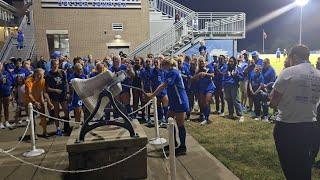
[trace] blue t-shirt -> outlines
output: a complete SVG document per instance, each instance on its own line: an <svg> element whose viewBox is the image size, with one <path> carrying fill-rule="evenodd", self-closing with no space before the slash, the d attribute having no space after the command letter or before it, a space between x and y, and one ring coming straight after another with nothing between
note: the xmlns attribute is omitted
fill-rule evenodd
<svg viewBox="0 0 320 180"><path fill-rule="evenodd" d="M276 74L274 68L270 66L271 67L263 68L262 71L264 79L264 83L267 84L273 82L275 82L276 78Z"/></svg>
<svg viewBox="0 0 320 180"><path fill-rule="evenodd" d="M166 85L167 83L167 88L169 103L170 108L174 109L175 108L182 105L183 107L184 105L185 109L189 109L189 103L187 94L184 86L182 77L178 70L174 68L172 69L170 69L166 75L165 80Z"/></svg>
<svg viewBox="0 0 320 180"><path fill-rule="evenodd" d="M199 53L204 52L206 52L207 49L206 46L200 46L199 49Z"/></svg>
<svg viewBox="0 0 320 180"><path fill-rule="evenodd" d="M181 73L183 80L183 81L186 91L189 91L190 85L190 80L191 76L190 69L186 66L182 66L181 70L180 68L179 71Z"/></svg>
<svg viewBox="0 0 320 180"><path fill-rule="evenodd" d="M197 85L199 93L207 93L209 92L214 93L214 92L216 88L216 87L213 81L213 78L208 76L204 76L206 77L200 77L197 81ZM211 74L214 73L214 67L212 66L208 66L202 70L198 71L200 72L204 72L209 73Z"/></svg>
<svg viewBox="0 0 320 180"><path fill-rule="evenodd" d="M220 64L219 63L218 68L215 69L215 73L214 73L215 75L213 79L214 81L214 83L217 89L219 89L223 88L224 80L224 76L227 71L227 64L223 63L224 64Z"/></svg>
<svg viewBox="0 0 320 180"><path fill-rule="evenodd" d="M159 86L161 84L165 82L165 72L161 69L154 68L152 69L151 78L152 90L155 91ZM159 96L163 96L167 94L167 89L162 90L159 94Z"/></svg>
<svg viewBox="0 0 320 180"><path fill-rule="evenodd" d="M262 59L259 58L255 64L258 65L260 65L262 68L264 64Z"/></svg>
<svg viewBox="0 0 320 180"><path fill-rule="evenodd" d="M16 68L13 73L13 78L16 79L17 77L17 76L25 78L29 76L31 73L31 72L24 68Z"/></svg>
<svg viewBox="0 0 320 180"><path fill-rule="evenodd" d="M151 68L143 68L140 74L140 77L142 81L144 90L146 92L152 92L152 73L153 69Z"/></svg>
<svg viewBox="0 0 320 180"><path fill-rule="evenodd" d="M232 76L232 72L228 71L225 73L224 78L224 85L238 85L239 83L239 81L243 80L244 77L243 72L240 67L235 67L235 69L233 71L237 74L233 75Z"/></svg>
<svg viewBox="0 0 320 180"><path fill-rule="evenodd" d="M14 81L10 73L6 71L2 71L4 72L0 73L0 96L2 97L6 97L10 96L12 92L12 88Z"/></svg>
<svg viewBox="0 0 320 180"><path fill-rule="evenodd" d="M250 76L250 82L253 90L256 91L263 83L264 85L264 81L263 74L261 73L252 72Z"/></svg>
<svg viewBox="0 0 320 180"><path fill-rule="evenodd" d="M82 100L75 91L73 91L72 98L72 105L75 107L81 107L83 105L83 101ZM78 75L80 74L74 74L73 78L71 79L77 78L82 79L86 79L86 75L84 74Z"/></svg>

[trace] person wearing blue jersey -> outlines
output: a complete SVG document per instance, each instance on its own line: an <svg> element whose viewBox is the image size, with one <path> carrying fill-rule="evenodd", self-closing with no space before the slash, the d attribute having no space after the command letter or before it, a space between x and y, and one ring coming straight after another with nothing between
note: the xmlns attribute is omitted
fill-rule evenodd
<svg viewBox="0 0 320 180"><path fill-rule="evenodd" d="M191 92L190 88L191 78L190 67L189 63L188 65L183 62L183 58L178 58L177 61L178 65L178 69L181 74L182 78L183 78L183 82L187 93L188 97L190 96L190 90ZM187 120L190 119L191 113L191 108L190 111L187 112L186 115ZM190 108L190 103L189 106Z"/></svg>
<svg viewBox="0 0 320 180"><path fill-rule="evenodd" d="M241 105L238 97L238 93L239 83L243 78L243 73L241 69L237 66L237 61L235 57L231 57L228 61L227 67L227 71L224 76L224 86L225 98L227 102L228 106L229 115L227 117L231 119L234 119L234 108L236 111L236 115L240 117L239 122L243 122L244 121L244 117L242 111Z"/></svg>
<svg viewBox="0 0 320 180"><path fill-rule="evenodd" d="M210 104L212 100L212 97L215 92L216 88L213 81L214 75L214 67L212 66L207 66L204 57L200 56L198 60L198 69L197 74L192 78L196 81L198 89L198 97L200 109L200 113L201 113L200 119L204 118L201 123L201 125L205 125L209 123L209 117L211 109Z"/></svg>
<svg viewBox="0 0 320 180"><path fill-rule="evenodd" d="M152 87L152 60L151 58L147 58L145 62L145 66L140 74L141 82L142 83L141 86L145 93L151 93L153 92ZM153 125L153 123L150 116L150 106L148 106L147 109L147 117L146 121L149 127ZM143 104L148 103L144 101ZM143 118L145 115L146 114L143 114Z"/></svg>
<svg viewBox="0 0 320 180"><path fill-rule="evenodd" d="M250 78L249 85L249 89L251 92L253 100L254 106L254 110L255 116L252 118L257 121L261 119L260 117L261 115L261 107L262 109L261 102L261 96L260 89L261 91L264 87L264 78L262 72L261 73L262 67L258 65L255 68L253 73L251 73Z"/></svg>
<svg viewBox="0 0 320 180"><path fill-rule="evenodd" d="M247 94L248 99L249 103L249 107L248 112L254 113L252 112L253 104L253 95L252 95L249 87L249 83L250 81L251 75L254 71L256 64L255 66L254 60L249 60L248 65L244 72L244 76L245 74L248 79Z"/></svg>
<svg viewBox="0 0 320 180"><path fill-rule="evenodd" d="M190 69L191 57L189 56L185 56L184 58L183 65L185 68Z"/></svg>
<svg viewBox="0 0 320 180"><path fill-rule="evenodd" d="M263 58L262 60L259 56L259 53L256 51L255 51L251 53L252 58L254 61L255 65L258 65L262 67L263 65Z"/></svg>
<svg viewBox="0 0 320 180"><path fill-rule="evenodd" d="M83 102L76 92L71 88L72 92L72 97L71 104L74 109L74 113L75 119L76 122L80 122L81 120L81 115L83 111L82 106L83 108ZM81 64L79 63L78 63L74 65L74 74L72 79L77 78L81 79L85 79L87 78L85 74L83 72L83 68ZM75 127L75 128L79 128L79 124L76 124Z"/></svg>
<svg viewBox="0 0 320 180"><path fill-rule="evenodd" d="M13 73L13 77L15 80L17 76L24 77L22 78L27 78L30 74L30 72L22 67L22 59L20 58L18 58L15 63L15 68Z"/></svg>
<svg viewBox="0 0 320 180"><path fill-rule="evenodd" d="M248 85L248 72L245 70L248 68L249 64L248 56L245 52L244 54L240 55L238 62L239 61L238 67L240 67L242 72L243 72L243 81L242 79L239 83L240 94L241 94L240 102L242 106L243 111L246 112L247 110L247 106L246 108L248 96L248 89L247 91Z"/></svg>
<svg viewBox="0 0 320 180"><path fill-rule="evenodd" d="M134 76L132 79L132 86L139 88L142 88L142 84L141 73L143 71L143 67L144 59L141 57L134 57L134 64L133 68ZM133 105L132 107L134 112L138 110L139 103L141 103L141 105L143 101L142 97L142 93L140 90L136 89L132 89L133 99ZM138 113L136 113L132 115L132 117L136 117Z"/></svg>
<svg viewBox="0 0 320 180"><path fill-rule="evenodd" d="M264 60L264 65L262 69L262 73L264 78L264 87L260 95L262 105L263 113L263 119L264 121L268 121L268 115L269 109L268 102L268 98L265 97L270 93L271 93L273 84L276 80L276 73L274 69L270 64L270 60L267 58L265 59Z"/></svg>
<svg viewBox="0 0 320 180"><path fill-rule="evenodd" d="M14 127L14 123L12 126L9 122L9 106L10 98L12 91L13 82L14 82L12 77L9 72L6 71L3 67L3 65L1 61L0 64L0 128L3 129L6 127L8 128L12 128ZM2 122L2 107L4 111L4 118L5 118L4 122Z"/></svg>
<svg viewBox="0 0 320 180"><path fill-rule="evenodd" d="M26 72L26 77L31 76L29 75L33 74L33 70L34 71L31 65L31 61L29 60L24 60L22 63L22 67Z"/></svg>
<svg viewBox="0 0 320 180"><path fill-rule="evenodd" d="M130 92L130 88L126 86L133 84L132 83L132 81L130 77L127 77L122 83L122 91L118 97L117 98L125 107L127 113L130 114L132 111L130 104L131 95ZM122 59L122 61L120 56L114 56L113 59L113 66L109 69L111 72L116 73L120 71L126 71L131 68L127 59ZM120 116L116 113L114 113L114 117L117 118ZM121 63L122 62L124 63Z"/></svg>
<svg viewBox="0 0 320 180"><path fill-rule="evenodd" d="M197 58L193 58L190 63L190 70L189 68L191 78L190 80L189 87L186 89L189 89L189 92L187 92L189 102L190 112L194 109L195 102L197 99L197 95L198 93L197 88L197 84L195 80L194 81L193 76L195 76L197 72L198 66ZM187 121L190 121L190 117L187 117ZM195 110L197 110L196 108Z"/></svg>
<svg viewBox="0 0 320 180"><path fill-rule="evenodd" d="M162 69L168 72L166 74L165 80L153 93L149 93L148 96L149 98L153 98L166 88L167 88L168 97L169 101L169 110L168 117L172 117L176 120L178 128L180 142L180 146L175 149L175 155L177 156L181 155L185 155L187 151L186 144L186 130L184 124L186 114L189 110L189 104L187 94L183 82L183 78L179 72L176 68L176 63L174 59L165 59L162 63ZM166 145L165 149L166 151L169 149ZM177 147L177 142L176 145Z"/></svg>
<svg viewBox="0 0 320 180"><path fill-rule="evenodd" d="M97 65L96 63L95 71L90 73L89 78L95 77L96 76L101 73L105 71L105 67L103 63L98 63Z"/></svg>
<svg viewBox="0 0 320 180"><path fill-rule="evenodd" d="M207 47L205 45L205 41L204 40L200 41L199 53L201 57L202 55L204 57L206 61L208 60L208 56Z"/></svg>
<svg viewBox="0 0 320 180"><path fill-rule="evenodd" d="M276 53L276 57L278 61L280 61L281 55L281 53L280 48L277 48Z"/></svg>
<svg viewBox="0 0 320 180"><path fill-rule="evenodd" d="M224 76L227 71L227 64L225 63L225 59L226 59L224 55L220 55L217 63L212 63L214 67L214 71L215 77L213 78L216 89L214 96L215 96L216 110L216 114L219 114L220 116L224 116L224 110L225 106L224 95L223 82ZM220 107L220 102L221 104L221 110Z"/></svg>
<svg viewBox="0 0 320 180"><path fill-rule="evenodd" d="M156 97L157 97L157 104L158 118L161 126L165 127L165 125L167 122L168 108L169 110L168 104L169 102L167 94L167 89L163 89ZM154 66L154 67L152 70L151 76L152 84L152 92L154 92L165 80L165 72L160 67L160 63L159 58L155 58L153 62Z"/></svg>

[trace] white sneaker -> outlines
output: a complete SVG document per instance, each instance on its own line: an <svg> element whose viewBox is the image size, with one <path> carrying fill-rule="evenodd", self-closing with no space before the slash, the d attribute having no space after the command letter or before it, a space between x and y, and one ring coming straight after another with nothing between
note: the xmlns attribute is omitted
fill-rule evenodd
<svg viewBox="0 0 320 180"><path fill-rule="evenodd" d="M239 122L244 122L244 116L241 116L239 120Z"/></svg>
<svg viewBox="0 0 320 180"><path fill-rule="evenodd" d="M5 126L8 128L13 128L13 126L7 121L6 120Z"/></svg>
<svg viewBox="0 0 320 180"><path fill-rule="evenodd" d="M220 113L219 115L220 117L224 117L226 115L224 113Z"/></svg>
<svg viewBox="0 0 320 180"><path fill-rule="evenodd" d="M254 118L255 121L259 121L262 120L258 117Z"/></svg>
<svg viewBox="0 0 320 180"><path fill-rule="evenodd" d="M269 121L268 117L264 117L263 120L265 122L269 122Z"/></svg>
<svg viewBox="0 0 320 180"><path fill-rule="evenodd" d="M200 125L205 125L209 123L207 122L209 121L205 120L201 122Z"/></svg>
<svg viewBox="0 0 320 180"><path fill-rule="evenodd" d="M2 122L0 124L0 129L5 129L6 128Z"/></svg>

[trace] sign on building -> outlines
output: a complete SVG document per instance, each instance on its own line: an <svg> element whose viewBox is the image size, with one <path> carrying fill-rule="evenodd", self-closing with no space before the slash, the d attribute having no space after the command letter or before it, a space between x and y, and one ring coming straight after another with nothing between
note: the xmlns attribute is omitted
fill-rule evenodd
<svg viewBox="0 0 320 180"><path fill-rule="evenodd" d="M137 9L141 8L141 0L41 0L42 7L45 8L81 8L85 9L89 8L96 9L113 9L111 8L120 9Z"/></svg>

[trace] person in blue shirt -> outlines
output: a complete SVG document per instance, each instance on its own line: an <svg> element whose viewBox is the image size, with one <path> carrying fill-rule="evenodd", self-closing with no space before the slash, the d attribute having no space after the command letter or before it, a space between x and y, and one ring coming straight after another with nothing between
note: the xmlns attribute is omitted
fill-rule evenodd
<svg viewBox="0 0 320 180"><path fill-rule="evenodd" d="M280 48L277 48L276 53L276 57L279 62L280 62L281 54Z"/></svg>
<svg viewBox="0 0 320 180"><path fill-rule="evenodd" d="M216 114L219 114L220 116L224 116L224 112L225 104L224 97L223 82L224 76L227 71L227 64L225 63L225 59L226 59L224 55L220 55L218 59L218 63L212 63L214 67L215 72L214 70L215 77L213 78L215 86L216 86L215 98L216 108ZM220 102L221 104L221 110L220 107Z"/></svg>
<svg viewBox="0 0 320 180"><path fill-rule="evenodd" d="M205 41L204 40L200 42L199 52L200 56L203 56L207 62L208 59L208 55L207 48L205 45Z"/></svg>
<svg viewBox="0 0 320 180"><path fill-rule="evenodd" d="M248 68L249 64L248 57L246 53L245 53L241 55L240 54L238 61L238 66L241 70L242 71L244 76L243 80L241 80L239 84L241 97L240 100L241 105L244 112L246 112L247 111L246 106L248 96L247 92L248 82L248 75L246 73L246 69Z"/></svg>
<svg viewBox="0 0 320 180"><path fill-rule="evenodd" d="M264 87L264 79L263 75L261 71L262 69L262 67L257 65L255 68L253 74L252 72L249 81L249 89L251 92L253 100L254 106L254 111L255 113L254 120L260 120L261 112L261 96L260 89L261 91Z"/></svg>
<svg viewBox="0 0 320 180"><path fill-rule="evenodd" d="M262 67L263 65L263 59L259 58L259 53L256 51L255 51L251 53L252 58L254 61L255 65L258 65Z"/></svg>
<svg viewBox="0 0 320 180"><path fill-rule="evenodd" d="M188 96L188 98L190 93L191 89L190 91L191 76L190 69L190 65L185 64L185 62L183 62L183 58L178 58L177 61L178 65L178 69L181 74L182 78L183 78L183 82ZM190 111L189 111L186 113L187 117L185 118L189 119L191 115L191 110L190 108ZM189 106L190 107L190 103Z"/></svg>
<svg viewBox="0 0 320 180"><path fill-rule="evenodd" d="M224 75L224 86L225 98L227 102L228 106L228 109L229 113L228 118L233 119L234 119L234 108L236 111L236 115L240 117L239 123L244 121L244 119L240 102L238 98L238 94L239 82L244 79L243 78L243 73L241 69L237 65L237 61L235 57L231 57L228 61L227 67L227 71Z"/></svg>
<svg viewBox="0 0 320 180"><path fill-rule="evenodd" d="M18 30L17 41L18 42L17 47L17 48L19 52L22 48L23 50L24 44L24 35L22 31L20 30Z"/></svg>
<svg viewBox="0 0 320 180"><path fill-rule="evenodd" d="M249 109L246 111L249 112L254 113L252 112L253 104L253 95L251 93L249 86L250 79L251 75L254 71L256 64L255 66L254 60L250 60L248 63L248 65L244 72L245 78L249 79L248 80L247 87L247 95L249 103Z"/></svg>
<svg viewBox="0 0 320 180"><path fill-rule="evenodd" d="M165 88L156 96L157 98L157 102L158 118L161 126L165 127L165 125L167 122L168 111L169 107L168 108L169 102L169 101L167 93L167 89ZM154 92L161 84L165 82L165 75L166 75L163 69L160 68L160 63L159 58L155 58L153 62L154 66L154 67L152 70L151 76L152 84L152 92Z"/></svg>
<svg viewBox="0 0 320 180"><path fill-rule="evenodd" d="M14 82L12 77L9 72L6 71L3 67L3 65L1 61L0 64L0 114L2 111L2 107L4 110L4 117L5 119L3 123L2 120L2 115L0 115L0 128L3 129L6 127L8 128L12 128L14 127L14 123L12 126L9 122L9 107L10 97L12 93L12 87Z"/></svg>
<svg viewBox="0 0 320 180"><path fill-rule="evenodd" d="M145 62L145 66L141 72L140 74L141 82L142 89L143 89L145 93L149 93L153 92L152 87L152 60L151 58L147 58ZM149 126L153 126L153 123L151 119L150 108L150 106L148 106L147 109L147 117L146 122L148 125ZM144 101L143 103L143 105L148 102ZM145 116L143 113L143 117Z"/></svg>
<svg viewBox="0 0 320 180"><path fill-rule="evenodd" d="M132 111L130 104L131 95L130 92L130 88L124 85L129 85L129 87L132 83L132 79L129 77L127 77L122 83L122 90L121 94L117 97L120 102L124 105L126 110L129 115ZM116 73L120 71L126 71L129 69L130 69L129 61L127 59L123 59L122 62L124 63L121 63L121 57L119 56L114 56L113 59L113 66L109 68L110 71L114 73ZM116 112L114 115L114 118L118 118L119 116Z"/></svg>
<svg viewBox="0 0 320 180"><path fill-rule="evenodd" d="M206 63L204 57L200 56L198 60L198 71L196 75L192 78L196 81L198 89L198 97L200 109L200 114L201 112L200 120L204 115L204 119L201 123L201 125L205 125L209 123L209 119L210 111L211 111L210 104L212 100L212 97L215 92L216 88L213 81L214 73L214 67L212 66L206 66Z"/></svg>
<svg viewBox="0 0 320 180"><path fill-rule="evenodd" d="M162 63L162 70L167 71L166 75L165 80L153 93L149 93L148 96L149 98L153 98L166 88L168 93L169 103L169 110L168 117L171 117L175 119L177 123L179 133L180 145L179 147L175 149L175 155L177 156L181 155L185 155L187 150L186 145L186 130L184 124L186 114L189 110L189 104L187 94L183 82L183 78L179 72L176 68L176 63L174 59L165 59ZM165 150L170 149L166 145ZM177 142L176 145L177 147Z"/></svg>
<svg viewBox="0 0 320 180"><path fill-rule="evenodd" d="M262 89L262 91L260 95L261 96L261 100L263 112L263 119L266 121L268 121L268 111L269 113L268 99L264 97L263 98L263 94L267 95L272 92L272 87L274 83L276 80L276 73L274 69L270 64L270 60L267 58L265 59L264 60L264 65L262 69L262 73L264 78L264 89Z"/></svg>
<svg viewBox="0 0 320 180"><path fill-rule="evenodd" d="M92 78L105 71L105 67L103 63L98 63L95 68L95 71L90 73L89 78Z"/></svg>
<svg viewBox="0 0 320 180"><path fill-rule="evenodd" d="M14 80L15 80L17 76L24 77L22 78L27 78L30 74L30 72L22 67L22 59L20 58L18 58L15 64L15 68L13 74L13 76Z"/></svg>
<svg viewBox="0 0 320 180"><path fill-rule="evenodd" d="M73 90L72 95L72 97L71 104L74 109L74 114L76 123L81 121L81 115L83 111L83 102L82 100L74 90L71 87L71 90ZM76 63L74 66L74 74L72 79L77 78L81 79L85 79L87 78L85 74L83 72L83 68L81 64L80 63ZM78 128L79 127L78 124L74 127Z"/></svg>
<svg viewBox="0 0 320 180"><path fill-rule="evenodd" d="M31 76L29 75L33 74L34 71L31 65L31 61L29 60L24 60L22 63L23 70L24 68L26 71L26 77Z"/></svg>
<svg viewBox="0 0 320 180"><path fill-rule="evenodd" d="M194 79L193 81L193 76L195 76L197 72L198 67L197 58L193 58L190 63L190 68L189 70L191 78L190 81L189 87L186 89L189 89L189 92L187 92L188 96L190 111L191 112L193 110L195 102L197 99L197 93L198 95L197 87L197 83ZM187 117L187 121L190 121L190 117Z"/></svg>

